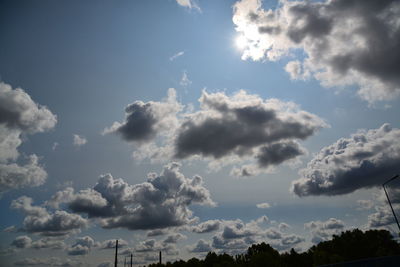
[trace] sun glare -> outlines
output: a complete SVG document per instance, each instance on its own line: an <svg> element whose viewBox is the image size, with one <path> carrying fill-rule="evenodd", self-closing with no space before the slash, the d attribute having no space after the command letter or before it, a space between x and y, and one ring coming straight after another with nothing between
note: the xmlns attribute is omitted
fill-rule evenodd
<svg viewBox="0 0 400 267"><path fill-rule="evenodd" d="M235 43L236 47L241 50L242 50L247 46L248 42L246 37L242 35L241 35L237 37L236 36Z"/></svg>

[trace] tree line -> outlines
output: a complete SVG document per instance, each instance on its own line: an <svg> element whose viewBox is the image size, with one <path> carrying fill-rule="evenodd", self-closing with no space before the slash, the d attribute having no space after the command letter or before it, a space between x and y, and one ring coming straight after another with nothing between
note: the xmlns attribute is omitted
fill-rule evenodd
<svg viewBox="0 0 400 267"><path fill-rule="evenodd" d="M263 242L259 244L253 244L245 253L233 256L225 253L221 254L217 254L214 252L209 252L205 258L201 260L196 258L192 258L186 261L181 260L164 264L151 264L147 267L199 267L246 266L291 267L306 267L323 265L369 258L398 255L400 255L400 244L394 240L390 232L383 230L369 230L365 232L358 229L343 232L339 235L334 235L331 240L322 242L309 248L306 252L298 253L292 248L289 252L280 253L269 245Z"/></svg>

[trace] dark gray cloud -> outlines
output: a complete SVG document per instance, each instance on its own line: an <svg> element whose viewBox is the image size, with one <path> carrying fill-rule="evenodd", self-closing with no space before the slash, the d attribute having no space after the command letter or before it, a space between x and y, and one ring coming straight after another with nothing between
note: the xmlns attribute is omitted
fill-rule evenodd
<svg viewBox="0 0 400 267"><path fill-rule="evenodd" d="M184 176L179 169L180 165L175 162L164 167L164 170L158 175L154 173L149 173L147 182L139 184L131 185L120 179L114 179L110 174L102 175L95 186L89 189L85 189L75 193L71 188L58 192L49 200L47 205L58 206L62 203L67 203L68 208L75 212L87 214L89 218L100 218L100 225L105 228L125 228L133 230L140 229L160 229L169 227L185 225L192 220L192 213L189 208L190 204L211 205L215 204L211 199L209 191L204 187L202 178L199 176L195 176L191 179Z"/></svg>
<svg viewBox="0 0 400 267"><path fill-rule="evenodd" d="M44 183L47 177L47 173L39 164L38 157L34 154L21 159L20 161L26 161L26 163L21 165L17 160L19 159L18 147L22 144L22 135L32 134L47 131L53 128L57 121L56 116L48 109L35 103L26 92L19 88L13 90L11 86L4 83L0 83L0 194L7 191L25 187L38 186Z"/></svg>
<svg viewBox="0 0 400 267"><path fill-rule="evenodd" d="M204 253L209 252L213 250L211 244L208 242L202 239L199 239L196 244L187 247L188 251L192 253Z"/></svg>
<svg viewBox="0 0 400 267"><path fill-rule="evenodd" d="M171 243L175 244L176 243L187 238L186 236L180 233L174 233L176 234L171 234L166 237L163 241L164 244L168 244Z"/></svg>
<svg viewBox="0 0 400 267"><path fill-rule="evenodd" d="M32 240L29 236L23 235L25 236L19 236L15 238L11 244L11 245L16 247L17 248L29 248L31 246Z"/></svg>
<svg viewBox="0 0 400 267"><path fill-rule="evenodd" d="M126 117L124 123L115 122L111 127L104 130L104 133L118 133L125 141L132 141L140 143L147 142L153 139L161 132L166 130L170 130L174 127L176 127L177 121L176 115L181 109L181 105L176 100L176 93L174 89L170 89L168 92L168 98L160 102L150 101L145 103L141 101L136 101L125 108Z"/></svg>
<svg viewBox="0 0 400 267"><path fill-rule="evenodd" d="M310 240L314 243L318 243L322 241L325 241L329 239L334 235L340 234L340 232L344 231L345 224L340 220L335 218L331 218L326 221L312 221L308 223L304 224L305 229L307 229L311 232L312 236L312 240Z"/></svg>
<svg viewBox="0 0 400 267"><path fill-rule="evenodd" d="M398 48L400 44L400 3L394 0L388 1L341 0L329 1L289 1L283 2L274 10L263 10L261 0L241 0L234 5L233 21L236 26L236 30L248 41L243 53L242 59L262 60L267 59L273 61L288 55L293 55L292 50L304 50L305 57L303 61L296 60L289 62L285 69L289 72L292 79L304 79L313 77L320 81L323 86L331 87L336 86L340 87L355 85L359 87L358 94L364 99L370 102L390 99L399 94L400 90L400 53Z"/></svg>
<svg viewBox="0 0 400 267"><path fill-rule="evenodd" d="M285 161L289 160L301 155L305 154L305 151L297 142L291 141L287 142L277 143L261 147L257 156L256 155L259 165L262 167L268 167L271 165L278 165Z"/></svg>
<svg viewBox="0 0 400 267"><path fill-rule="evenodd" d="M79 215L66 212L62 210L57 210L51 213L44 208L39 206L33 206L32 203L33 202L32 198L22 196L17 199L12 201L11 208L19 210L23 212L26 216L24 219L22 228L20 230L30 233L37 233L46 236L61 236L76 232L88 225L88 221Z"/></svg>
<svg viewBox="0 0 400 267"><path fill-rule="evenodd" d="M208 233L214 231L219 230L219 229L221 225L221 221L219 220L209 220L204 222L203 222L195 226L193 226L191 230L196 233Z"/></svg>
<svg viewBox="0 0 400 267"><path fill-rule="evenodd" d="M400 171L400 144L398 141L400 137L400 130L391 128L389 124L384 124L380 128L367 131L360 131L349 138L342 138L332 145L322 148L320 152L310 161L305 169L300 170L301 178L292 183L292 191L298 196L321 195L336 195L350 193L361 188L368 188L376 186L381 186L383 182Z"/></svg>
<svg viewBox="0 0 400 267"><path fill-rule="evenodd" d="M204 91L200 99L201 110L187 115L179 128L175 141L175 156L180 159L195 156L209 157L216 159L233 155L239 157L249 157L253 156L258 160L259 166L264 168L273 165L277 165L283 162L295 158L305 152L294 140L303 140L314 134L322 127L326 126L322 119L310 113L299 109L295 104L282 102L276 99L264 100L255 95L249 95L243 90L230 97L222 93L216 93L210 94Z"/></svg>

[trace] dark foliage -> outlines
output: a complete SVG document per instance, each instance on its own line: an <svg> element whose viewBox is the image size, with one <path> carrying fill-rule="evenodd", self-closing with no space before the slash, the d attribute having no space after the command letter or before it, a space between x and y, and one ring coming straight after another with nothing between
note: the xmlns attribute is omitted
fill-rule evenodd
<svg viewBox="0 0 400 267"><path fill-rule="evenodd" d="M302 253L298 253L293 249L287 252L281 254L267 243L255 244L248 248L247 253L232 256L225 253L219 255L214 252L209 252L203 261L193 257L187 261L180 260L173 263L159 264L152 264L148 267L212 267L235 266L239 267L243 266L260 267L307 267L348 261L360 259L396 255L400 255L400 244L396 242L388 231L384 230L371 230L364 232L355 228L355 230L343 232L338 236L334 235L332 240L322 242L315 246L313 246L307 251Z"/></svg>

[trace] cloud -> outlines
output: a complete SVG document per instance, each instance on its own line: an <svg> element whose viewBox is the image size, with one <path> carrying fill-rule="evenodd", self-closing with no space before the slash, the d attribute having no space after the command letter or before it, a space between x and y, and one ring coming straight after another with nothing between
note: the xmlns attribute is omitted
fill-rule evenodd
<svg viewBox="0 0 400 267"><path fill-rule="evenodd" d="M83 266L82 262L78 261L79 260L66 259L62 259L54 257L46 258L39 258L33 257L35 258L27 258L20 260L14 262L14 265L19 266L59 266L68 267Z"/></svg>
<svg viewBox="0 0 400 267"><path fill-rule="evenodd" d="M275 10L263 10L261 0L242 0L234 4L233 21L236 26L236 31L246 40L247 44L243 52L242 59L263 60L275 61L283 57L298 57L285 67L292 79L303 79L311 76L320 81L324 87L339 87L356 85L358 89L358 96L370 102L392 99L400 93L400 79L399 71L400 53L398 49L400 45L400 3L396 1L348 1L344 0L330 1L282 1Z"/></svg>
<svg viewBox="0 0 400 267"><path fill-rule="evenodd" d="M99 246L99 244L94 241L90 236L83 236L85 237L80 237L76 239L74 244L69 248L68 249L68 255L76 256L77 255L86 255L90 252L91 248L95 246Z"/></svg>
<svg viewBox="0 0 400 267"><path fill-rule="evenodd" d="M193 226L191 230L196 233L208 233L214 231L219 230L219 229L221 225L221 221L219 220L209 220L204 222L203 222L195 226Z"/></svg>
<svg viewBox="0 0 400 267"><path fill-rule="evenodd" d="M14 163L4 164L0 163L0 192L4 192L8 191L12 189L16 189L26 187L33 187L41 185L44 183L47 177L47 173L39 163L39 160L37 156L33 154L28 157L28 161L25 165L21 165Z"/></svg>
<svg viewBox="0 0 400 267"><path fill-rule="evenodd" d="M69 209L74 212L87 214L88 218L100 218L100 225L105 228L126 228L132 230L143 229L141 230L160 229L170 227L185 225L192 221L192 212L188 207L193 204L206 205L215 205L211 198L210 193L203 185L203 179L199 176L195 176L191 179L184 176L179 170L180 165L175 162L165 166L161 174L149 173L147 182L131 185L120 179L114 179L110 174L102 175L95 186L75 193L72 188L67 188L62 191L57 192L47 203L57 208L62 203L66 203Z"/></svg>
<svg viewBox="0 0 400 267"><path fill-rule="evenodd" d="M69 213L65 211L61 210L57 210L52 213L48 212L45 208L38 206L32 206L33 199L25 196L22 196L17 199L12 201L11 206L12 209L16 209L22 211L26 216L24 219L22 228L20 230L30 233L37 233L46 236L62 236L79 231L80 229L85 227L88 225L88 221L80 216L76 214Z"/></svg>
<svg viewBox="0 0 400 267"><path fill-rule="evenodd" d="M178 52L169 58L170 61L173 61L179 57L183 56L184 55L184 51L179 51L181 52Z"/></svg>
<svg viewBox="0 0 400 267"><path fill-rule="evenodd" d="M395 219L392 212L388 206L379 206L377 207L376 208L376 212L369 215L368 218L368 227L371 228L380 228L391 225L395 223ZM400 206L396 206L396 208L399 208Z"/></svg>
<svg viewBox="0 0 400 267"><path fill-rule="evenodd" d="M359 200L357 201L358 207L357 209L362 210L368 210L372 209L374 205L373 201L369 200Z"/></svg>
<svg viewBox="0 0 400 267"><path fill-rule="evenodd" d="M25 133L32 134L40 132L44 132L53 128L57 121L56 117L47 107L36 104L31 98L23 89L19 88L13 89L10 85L0 82L0 124L5 126L6 128L20 131Z"/></svg>
<svg viewBox="0 0 400 267"><path fill-rule="evenodd" d="M47 173L38 162L38 157L34 154L25 157L27 162L24 166L16 162L19 158L18 148L22 143L22 136L48 131L54 127L58 119L47 107L36 104L25 91L20 88L14 89L9 85L4 83L0 83L0 194L7 191L20 188L38 186L43 184L47 177Z"/></svg>
<svg viewBox="0 0 400 267"><path fill-rule="evenodd" d="M186 87L190 85L191 83L192 85L192 81L190 80L189 79L186 71L183 71L182 76L180 81L180 85L184 87Z"/></svg>
<svg viewBox="0 0 400 267"><path fill-rule="evenodd" d="M280 223L278 226L280 231L284 231L291 228L290 225L289 225L286 223Z"/></svg>
<svg viewBox="0 0 400 267"><path fill-rule="evenodd" d="M52 150L55 151L59 145L59 143L58 142L54 142L52 146Z"/></svg>
<svg viewBox="0 0 400 267"><path fill-rule="evenodd" d="M115 133L121 136L124 140L141 144L151 141L161 132L168 132L173 130L177 125L177 120L176 115L182 108L180 104L176 101L176 92L172 87L168 91L168 98L160 102L151 101L147 102L137 101L127 106L125 110L126 116L125 121L121 123L116 121L111 127L107 128L103 131L104 134L111 133Z"/></svg>
<svg viewBox="0 0 400 267"><path fill-rule="evenodd" d="M199 239L196 244L187 247L188 251L192 253L202 253L209 252L213 250L211 244L208 242L202 239Z"/></svg>
<svg viewBox="0 0 400 267"><path fill-rule="evenodd" d="M115 239L111 239L109 240L108 240L101 242L100 247L103 249L115 249L116 245L116 241ZM128 242L122 239L118 239L118 247L121 248L126 247L128 244Z"/></svg>
<svg viewBox="0 0 400 267"><path fill-rule="evenodd" d="M326 241L332 237L332 235L336 235L343 231L345 226L345 224L340 220L335 218L331 218L326 221L313 221L304 224L305 229L307 229L311 231L312 235L312 242L314 243L318 243L322 241Z"/></svg>
<svg viewBox="0 0 400 267"><path fill-rule="evenodd" d="M65 248L65 244L64 241L57 238L49 237L45 238L43 238L35 241L31 243L31 248L38 249L63 249Z"/></svg>
<svg viewBox="0 0 400 267"><path fill-rule="evenodd" d="M379 186L394 174L400 172L399 160L400 162L400 144L398 141L400 137L400 130L391 128L389 124L384 124L380 128L367 131L360 131L349 138L342 138L333 144L324 148L308 163L306 168L299 171L301 178L292 183L292 191L298 196L321 195L337 195L350 193L358 189Z"/></svg>
<svg viewBox="0 0 400 267"><path fill-rule="evenodd" d="M31 246L32 240L31 238L25 235L23 236L19 236L15 238L11 244L11 245L16 247L17 248L29 248Z"/></svg>
<svg viewBox="0 0 400 267"><path fill-rule="evenodd" d="M278 230L274 228L270 228L266 230L265 235L270 239L282 239L282 233Z"/></svg>
<svg viewBox="0 0 400 267"><path fill-rule="evenodd" d="M176 234L171 234L166 237L163 241L164 244L168 244L171 243L175 244L176 243L179 241L183 240L187 238L186 236L180 233L174 233Z"/></svg>
<svg viewBox="0 0 400 267"><path fill-rule="evenodd" d="M148 254L147 253L152 252L156 252L163 251L168 255L176 255L179 253L175 245L175 244L163 242L159 242L153 239L149 239L141 242L135 247L135 251L138 253L146 253L144 256L145 256L144 261L148 261L153 259L145 258L150 255Z"/></svg>
<svg viewBox="0 0 400 267"><path fill-rule="evenodd" d="M73 136L73 145L79 147L85 145L87 143L87 139L83 136L82 136L75 134Z"/></svg>
<svg viewBox="0 0 400 267"><path fill-rule="evenodd" d="M167 234L169 232L165 229L153 229L155 230L148 231L146 235L147 235L147 237L159 236Z"/></svg>
<svg viewBox="0 0 400 267"><path fill-rule="evenodd" d="M258 208L263 209L267 209L271 207L271 205L270 204L265 202L266 203L260 203L256 205L257 207Z"/></svg>
<svg viewBox="0 0 400 267"><path fill-rule="evenodd" d="M198 11L198 12L202 12L201 8L198 5L195 0L177 0L175 1L179 4L178 5L191 9L194 9Z"/></svg>
<svg viewBox="0 0 400 267"><path fill-rule="evenodd" d="M178 131L175 141L175 156L181 159L196 156L201 156L216 159L235 156L240 158L253 157L257 160L259 168L268 168L292 159L304 153L304 149L300 147L295 140L304 140L316 133L321 128L327 126L324 121L315 115L299 109L294 103L289 102L285 103L275 99L264 100L256 95L251 95L242 90L230 97L222 93L209 94L204 90L200 99L201 111L187 114Z"/></svg>

